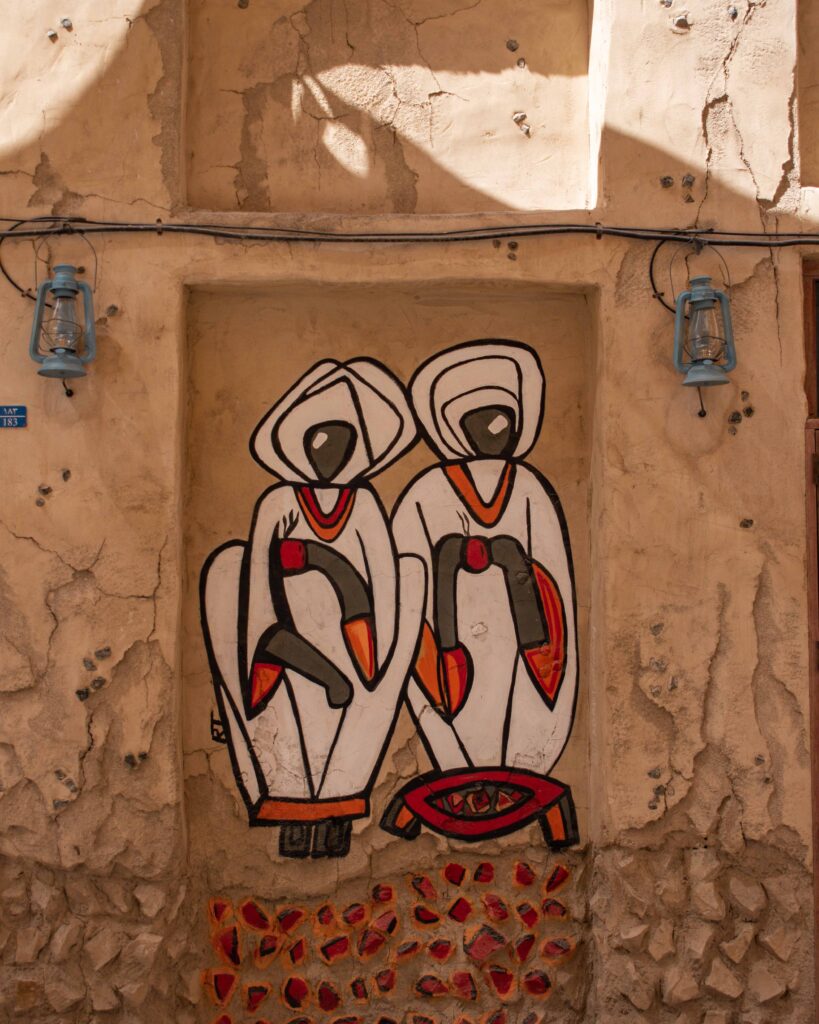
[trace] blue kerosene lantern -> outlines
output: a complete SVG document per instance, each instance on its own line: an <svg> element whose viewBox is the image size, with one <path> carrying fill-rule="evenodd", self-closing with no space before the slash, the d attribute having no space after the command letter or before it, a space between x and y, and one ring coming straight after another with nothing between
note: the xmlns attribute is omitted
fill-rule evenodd
<svg viewBox="0 0 819 1024"><path fill-rule="evenodd" d="M728 373L737 366L729 301L725 293L713 287L709 276L691 278L688 289L676 298L674 350L674 366L684 376L683 385L691 387L704 387L725 384L729 382Z"/></svg>
<svg viewBox="0 0 819 1024"><path fill-rule="evenodd" d="M86 282L76 281L76 267L66 264L55 265L53 278L42 282L38 289L29 350L31 358L42 365L38 372L42 376L59 379L78 378L86 375L86 365L96 357L96 344L92 290ZM77 309L77 297L81 292L83 297L83 314L81 323Z"/></svg>

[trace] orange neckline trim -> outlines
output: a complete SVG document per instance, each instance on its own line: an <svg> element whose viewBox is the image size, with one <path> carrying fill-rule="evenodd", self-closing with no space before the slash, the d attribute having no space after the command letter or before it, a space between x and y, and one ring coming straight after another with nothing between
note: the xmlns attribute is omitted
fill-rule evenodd
<svg viewBox="0 0 819 1024"><path fill-rule="evenodd" d="M485 526L493 527L502 514L507 500L514 471L514 463L507 463L492 501L488 504L484 502L478 493L472 480L465 468L459 464L452 464L444 466L446 476L473 516Z"/></svg>
<svg viewBox="0 0 819 1024"><path fill-rule="evenodd" d="M319 506L310 489L302 487L297 490L296 494L299 505L303 513L315 535L325 541L332 542L337 538L344 528L351 513L355 499L355 490L346 488L341 494L335 508L325 518L324 524L320 521L315 512L311 507L308 497ZM339 506L343 505L339 513Z"/></svg>

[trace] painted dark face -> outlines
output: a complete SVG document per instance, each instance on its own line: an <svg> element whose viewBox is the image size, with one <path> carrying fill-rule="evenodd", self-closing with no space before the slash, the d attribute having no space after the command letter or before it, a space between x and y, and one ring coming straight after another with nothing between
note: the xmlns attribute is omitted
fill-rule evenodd
<svg viewBox="0 0 819 1024"><path fill-rule="evenodd" d="M352 455L357 439L356 431L349 423L341 421L329 421L310 428L305 436L304 442L306 455L320 482L325 483L331 482L347 463Z"/></svg>
<svg viewBox="0 0 819 1024"><path fill-rule="evenodd" d="M461 420L461 426L467 439L476 455L494 458L508 458L513 452L519 436L515 426L515 417L512 409L502 406L486 406L465 414Z"/></svg>

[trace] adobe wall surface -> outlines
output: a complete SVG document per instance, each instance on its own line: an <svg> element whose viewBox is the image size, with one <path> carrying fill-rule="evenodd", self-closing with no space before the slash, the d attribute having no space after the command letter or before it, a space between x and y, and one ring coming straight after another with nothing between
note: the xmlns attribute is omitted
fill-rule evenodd
<svg viewBox="0 0 819 1024"><path fill-rule="evenodd" d="M244 243L154 234L93 236L99 356L69 400L25 355L33 303L5 288L1 402L28 406L29 427L0 433L4 501L0 518L0 948L0 1019L46 1022L372 1020L583 1020L696 1024L812 1020L814 1002L801 266L802 250L727 249L739 362L730 385L706 394L707 417L671 367L672 318L650 296L645 242L585 236L428 244ZM195 3L77 2L69 13L49 1L15 13L3 34L0 184L6 214L400 230L533 221L815 230L815 191L800 187L795 5L739 0L735 13L708 0L665 4L487 4ZM278 855L277 829L249 828L225 747L210 736L214 697L197 620L196 577L205 554L226 539L247 537L253 501L274 480L250 459L247 436L264 413L316 359L368 356L406 381L422 360L456 342L492 335L525 341L538 354L547 382L544 427L528 460L552 479L566 509L577 573L581 697L574 729L555 773L576 795L581 841L567 851L549 851L537 826L473 845L425 833L411 844L380 830L379 815L397 788L429 765L411 722L403 711L374 788L372 814L355 825L348 858L289 861ZM3 264L27 288L54 262L75 261L93 278L94 257L80 236L41 245L3 243ZM663 247L657 269L667 299L696 271L723 275L717 256ZM372 482L388 509L406 481L434 456L423 443ZM471 942L484 925L501 937L483 960ZM215 1000L216 974L236 976L221 1008ZM320 984L338 989L339 1006L322 1009ZM245 1009L255 984L271 990L255 1012ZM533 971L549 978L548 995L525 986ZM467 1000L455 972L473 976L477 999ZM238 952L219 940L236 925ZM424 925L417 904L441 919ZM528 136L512 115L527 112Z"/></svg>

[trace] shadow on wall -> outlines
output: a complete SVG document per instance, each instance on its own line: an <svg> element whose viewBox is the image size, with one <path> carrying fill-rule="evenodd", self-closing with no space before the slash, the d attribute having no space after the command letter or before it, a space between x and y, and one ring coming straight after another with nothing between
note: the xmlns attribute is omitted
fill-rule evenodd
<svg viewBox="0 0 819 1024"><path fill-rule="evenodd" d="M183 0L163 0L135 18L120 14L86 27L80 20L53 45L38 28L30 51L7 54L6 83L15 82L14 99L0 115L0 136L13 140L1 165L8 208L62 214L100 213L99 202L180 210L187 202L199 209L365 213L583 209L588 195L588 15L585 0L549 0L550 32L543 32L544 3L527 0L505 22L489 4L459 7L451 0L372 0L354 5L315 0L297 13L271 18L267 5L219 5L190 0L187 100L184 104ZM603 205L616 205L618 222L635 219L681 227L719 221L734 227L760 226L754 183L738 156L742 143L721 102L687 165L658 147L609 128L602 133ZM31 94L30 81L45 86L45 98ZM187 138L187 168L180 152L180 134ZM55 90L69 72L73 88ZM186 108L185 133L178 119ZM792 167L783 164L784 185Z"/></svg>

